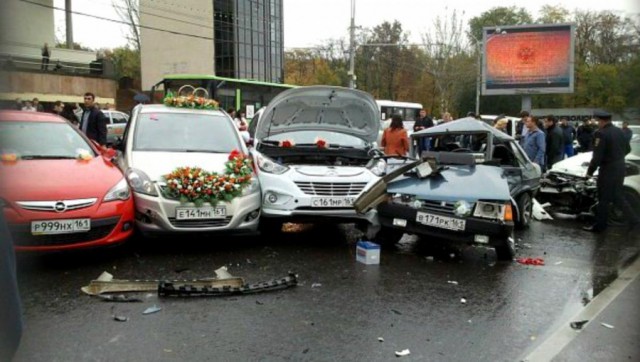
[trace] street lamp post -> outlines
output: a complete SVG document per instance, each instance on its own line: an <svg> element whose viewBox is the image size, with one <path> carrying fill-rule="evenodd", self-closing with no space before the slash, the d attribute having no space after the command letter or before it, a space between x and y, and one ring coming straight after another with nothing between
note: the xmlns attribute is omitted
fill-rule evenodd
<svg viewBox="0 0 640 362"><path fill-rule="evenodd" d="M349 88L354 89L355 87L356 76L355 75L355 46L356 48L355 41L355 0L351 0L351 12L350 35L350 44L349 65L349 69L348 73L349 79Z"/></svg>

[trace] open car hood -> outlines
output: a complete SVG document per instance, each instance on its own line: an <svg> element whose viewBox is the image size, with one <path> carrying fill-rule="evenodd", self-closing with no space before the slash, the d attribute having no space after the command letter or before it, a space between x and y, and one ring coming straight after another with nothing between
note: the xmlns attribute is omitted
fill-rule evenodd
<svg viewBox="0 0 640 362"><path fill-rule="evenodd" d="M270 102L260 117L254 138L260 140L272 135L286 132L299 131L328 131L344 133L358 137L369 142L374 142L377 138L380 125L378 108L373 97L367 93L361 91L339 87L327 86L310 86L290 89L281 93Z"/></svg>

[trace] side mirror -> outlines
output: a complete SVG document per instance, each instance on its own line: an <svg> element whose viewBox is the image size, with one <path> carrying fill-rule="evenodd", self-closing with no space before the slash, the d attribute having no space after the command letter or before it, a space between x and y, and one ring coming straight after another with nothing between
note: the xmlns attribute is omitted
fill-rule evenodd
<svg viewBox="0 0 640 362"><path fill-rule="evenodd" d="M123 141L121 137L117 137L113 145L113 148L119 151L123 152L124 150L124 145Z"/></svg>

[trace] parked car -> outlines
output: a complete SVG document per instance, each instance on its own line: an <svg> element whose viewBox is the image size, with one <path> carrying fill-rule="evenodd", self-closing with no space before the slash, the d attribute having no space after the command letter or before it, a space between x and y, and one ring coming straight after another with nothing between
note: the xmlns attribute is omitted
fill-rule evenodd
<svg viewBox="0 0 640 362"><path fill-rule="evenodd" d="M126 113L114 110L102 110L103 114L109 119L109 123L107 125L107 145L114 145L118 138L122 138L126 125L130 117Z"/></svg>
<svg viewBox="0 0 640 362"><path fill-rule="evenodd" d="M362 91L331 86L315 86L291 89L281 93L272 100L259 117L255 132L255 147L253 154L263 194L261 226L263 232L279 231L283 222L300 220L316 222L320 221L357 222L359 227L368 224L367 215L358 215L353 208L353 202L360 193L375 182L384 168L370 163L374 154L379 153L374 144L380 125L378 108L372 96Z"/></svg>
<svg viewBox="0 0 640 362"><path fill-rule="evenodd" d="M552 211L572 214L584 217L594 215L597 201L597 189L596 180L599 170L596 171L593 178L585 178L588 167L592 157L592 152L585 152L558 162L544 175L538 201L550 203ZM631 203L633 207L640 209L640 138L635 138L630 141L631 151L625 158L625 175L623 192L627 201ZM615 210L610 215L610 223L623 222L624 216Z"/></svg>
<svg viewBox="0 0 640 362"><path fill-rule="evenodd" d="M0 202L18 250L47 251L71 249L118 244L131 235L134 224L134 206L129 187L121 171L113 164L109 153L90 141L75 127L59 116L44 113L9 111L0 111L0 150L2 157L0 164Z"/></svg>
<svg viewBox="0 0 640 362"><path fill-rule="evenodd" d="M123 112L118 111L114 110L102 110L102 113L106 116L108 120L107 127L107 145L111 146L116 144L117 140L122 138L126 125L129 119L129 115ZM82 115L83 111L80 107L74 113L78 121L80 125L82 121Z"/></svg>
<svg viewBox="0 0 640 362"><path fill-rule="evenodd" d="M405 232L425 237L437 237L453 243L481 244L494 246L500 259L511 259L514 254L513 226L526 227L531 219L533 198L539 187L541 171L539 167L531 162L518 144L513 138L483 122L470 118L463 119L439 125L413 134L411 156L421 161L408 164L405 159L389 162L386 175L380 181L384 186L376 185L364 193L357 202L357 209L364 211L377 205L377 219L381 228L375 238L380 242L397 242ZM434 151L422 151L419 146L424 137L431 138L435 147ZM393 170L399 167L402 173Z"/></svg>
<svg viewBox="0 0 640 362"><path fill-rule="evenodd" d="M208 172L225 173L225 164L229 159L230 153L236 150L243 154L249 153L232 119L222 110L210 110L172 107L164 105L139 105L134 109L132 117L125 130L123 142L116 147L123 152L120 163L133 190L136 206L136 224L145 235L169 232L219 231L234 232L251 232L257 229L260 210L260 188L256 177L252 178L250 184L235 198L219 202L215 206L207 202L201 205L191 202L186 202L179 196L167 194L169 186L165 177L179 167L199 167Z"/></svg>

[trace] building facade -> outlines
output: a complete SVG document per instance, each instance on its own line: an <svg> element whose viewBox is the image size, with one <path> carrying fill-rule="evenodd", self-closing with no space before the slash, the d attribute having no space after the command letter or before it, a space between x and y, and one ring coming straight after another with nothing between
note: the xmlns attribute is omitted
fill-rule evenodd
<svg viewBox="0 0 640 362"><path fill-rule="evenodd" d="M214 0L215 69L217 75L234 78L250 79L278 83L282 83L284 79L283 61L284 57L283 34L283 7L282 0Z"/></svg>
<svg viewBox="0 0 640 362"><path fill-rule="evenodd" d="M148 90L166 74L214 74L225 77L257 80L278 83L284 82L283 7L283 0L182 0L180 8L176 8L173 0L140 0L142 88Z"/></svg>

